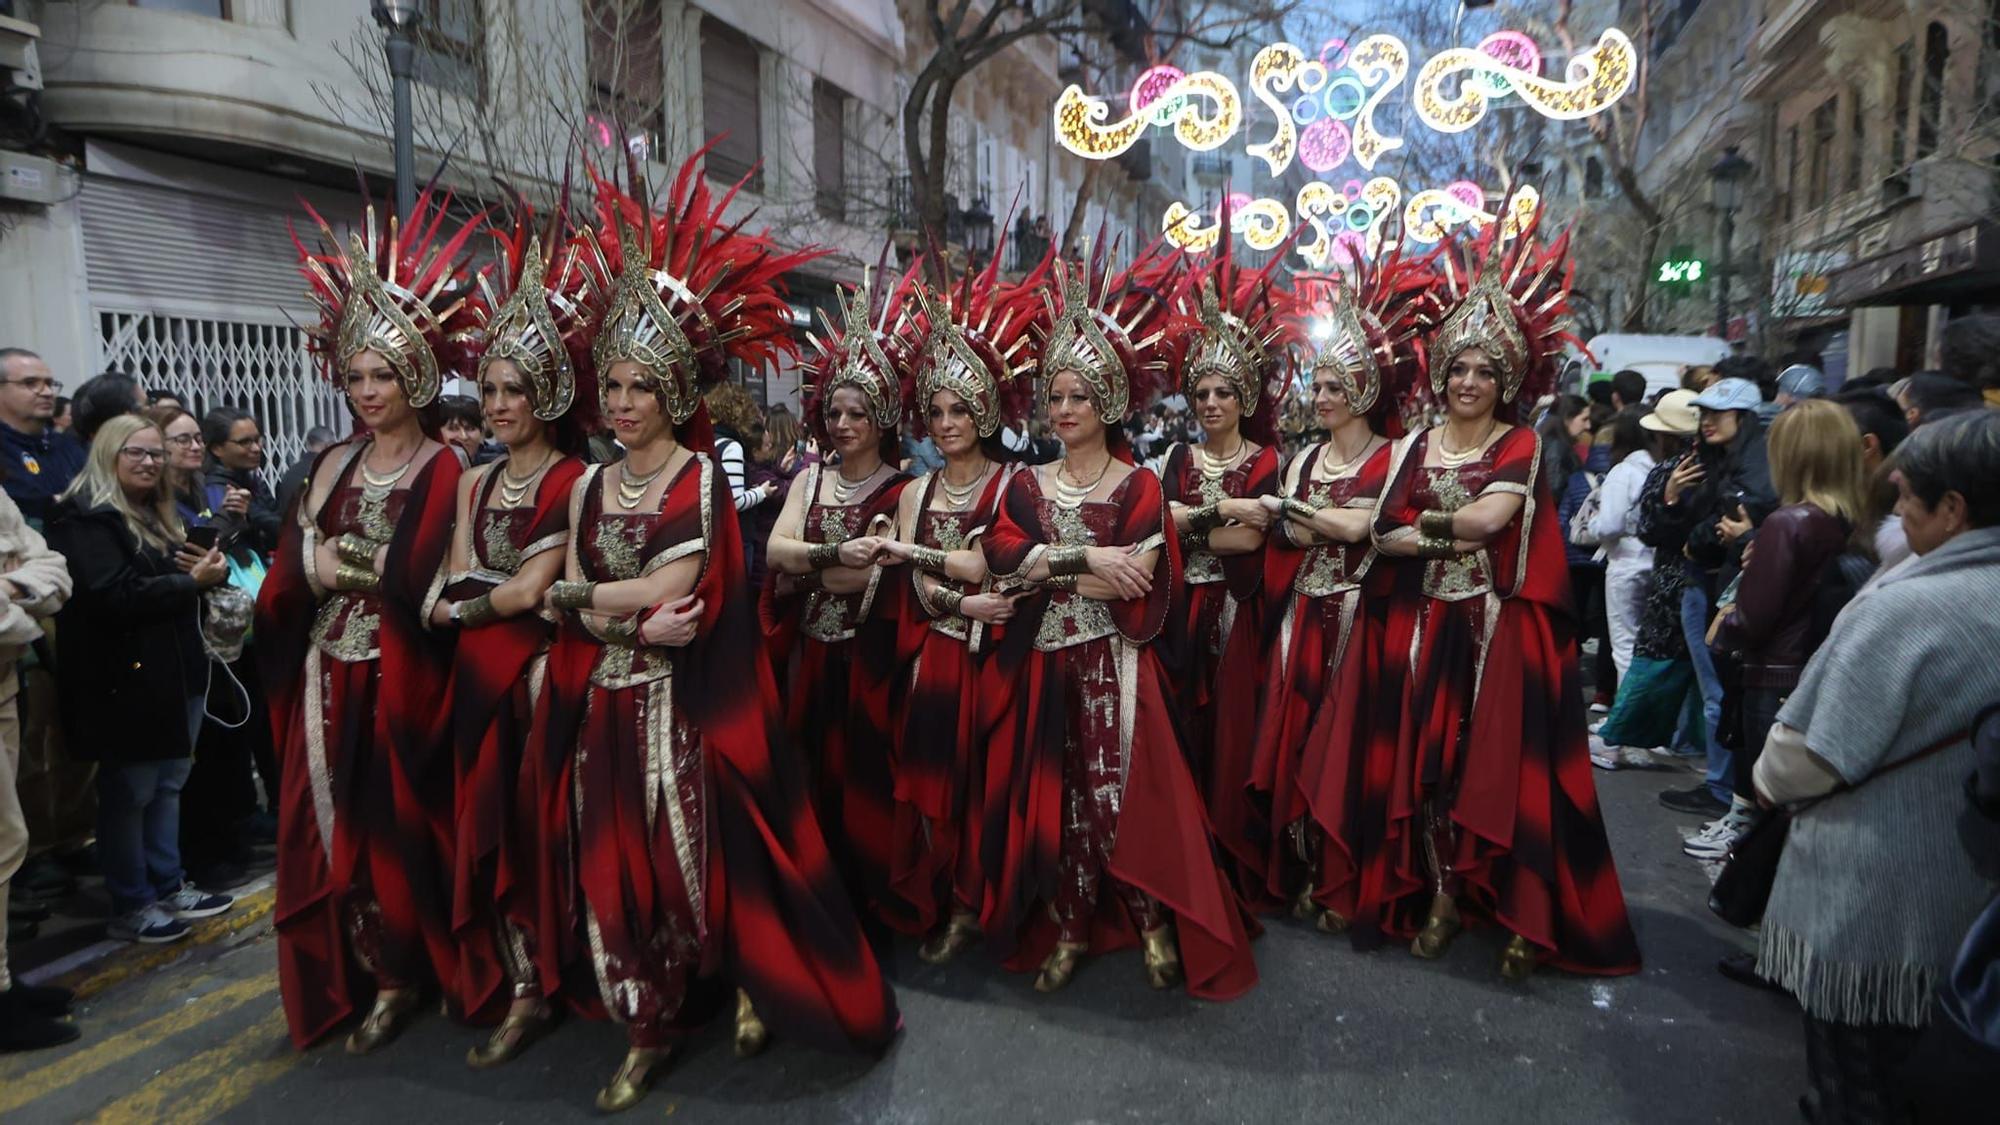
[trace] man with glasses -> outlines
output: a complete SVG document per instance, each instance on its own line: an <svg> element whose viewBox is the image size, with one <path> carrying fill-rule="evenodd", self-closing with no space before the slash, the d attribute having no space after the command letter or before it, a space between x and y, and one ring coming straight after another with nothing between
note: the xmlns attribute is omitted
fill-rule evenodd
<svg viewBox="0 0 2000 1125"><path fill-rule="evenodd" d="M273 492L257 472L265 465L264 439L256 418L244 411L224 406L210 411L202 418L201 431L210 458L206 478L206 498L226 545L245 546L266 557L276 548L281 516Z"/></svg>
<svg viewBox="0 0 2000 1125"><path fill-rule="evenodd" d="M63 389L41 357L29 350L0 347L0 471L4 471L4 488L33 527L41 528L49 505L83 467L85 448L72 435L57 431L53 425L58 394Z"/></svg>

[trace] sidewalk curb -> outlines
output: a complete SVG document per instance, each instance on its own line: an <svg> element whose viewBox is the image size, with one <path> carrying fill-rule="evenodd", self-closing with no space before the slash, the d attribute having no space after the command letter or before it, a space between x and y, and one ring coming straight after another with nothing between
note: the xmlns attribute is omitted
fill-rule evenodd
<svg viewBox="0 0 2000 1125"><path fill-rule="evenodd" d="M238 890L235 907L226 914L193 922L187 939L168 945L151 946L107 939L21 976L30 984L56 984L74 991L80 1001L162 968L187 961L205 953L221 953L269 932L275 900L275 878L268 874Z"/></svg>

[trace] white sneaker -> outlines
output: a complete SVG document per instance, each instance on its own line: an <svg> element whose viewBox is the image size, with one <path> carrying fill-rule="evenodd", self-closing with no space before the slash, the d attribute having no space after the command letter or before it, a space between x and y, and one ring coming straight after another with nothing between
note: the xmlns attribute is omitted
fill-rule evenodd
<svg viewBox="0 0 2000 1125"><path fill-rule="evenodd" d="M191 882L184 881L181 889L159 900L159 905L175 917L184 920L204 918L221 914L229 910L234 904L234 897L223 894L211 894L202 891Z"/></svg>
<svg viewBox="0 0 2000 1125"><path fill-rule="evenodd" d="M1751 813L1747 806L1733 803L1729 811L1722 817L1705 824L1702 830L1686 840L1683 847L1684 853L1698 859L1719 861L1726 858L1730 848L1738 837L1750 825Z"/></svg>
<svg viewBox="0 0 2000 1125"><path fill-rule="evenodd" d="M183 939L189 934L189 926L157 902L132 913L112 920L107 927L106 936L114 940L147 944L167 944Z"/></svg>
<svg viewBox="0 0 2000 1125"><path fill-rule="evenodd" d="M1603 717L1597 718L1589 723L1587 728L1590 734L1595 735L1599 733L1604 725L1608 722L1608 713Z"/></svg>
<svg viewBox="0 0 2000 1125"><path fill-rule="evenodd" d="M1589 754L1593 767L1605 770L1616 770L1626 767L1625 748L1608 744L1593 730L1589 737Z"/></svg>

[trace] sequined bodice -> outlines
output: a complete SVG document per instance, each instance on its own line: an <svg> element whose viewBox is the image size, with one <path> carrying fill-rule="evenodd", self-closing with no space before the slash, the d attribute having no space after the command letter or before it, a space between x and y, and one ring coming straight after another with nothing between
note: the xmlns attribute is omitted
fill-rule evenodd
<svg viewBox="0 0 2000 1125"><path fill-rule="evenodd" d="M319 604L311 631L312 642L323 654L345 663L378 659L382 604L378 594L355 591L330 592ZM395 488L377 498L370 498L359 485L338 487L326 501L327 525L320 539L324 543L351 532L376 542L388 542L406 505L409 491Z"/></svg>
<svg viewBox="0 0 2000 1125"><path fill-rule="evenodd" d="M983 513L975 508L967 511L956 511L928 509L919 514L915 531L915 540L918 545L931 547L948 552L967 549L970 533L985 523ZM930 626L933 630L961 640L967 639L969 634L967 620L955 614L943 614L931 619ZM966 592L971 592L970 587L960 587Z"/></svg>
<svg viewBox="0 0 2000 1125"><path fill-rule="evenodd" d="M1186 503L1199 507L1246 495L1249 487L1249 467L1256 455L1246 457L1242 463L1214 478L1201 473L1202 458L1199 451L1191 447L1183 473L1183 495L1191 498ZM1188 584L1209 584L1223 581L1225 576L1221 560L1204 546L1190 546L1185 550L1183 560L1183 577Z"/></svg>
<svg viewBox="0 0 2000 1125"><path fill-rule="evenodd" d="M1036 647L1042 651L1052 651L1108 636L1117 631L1107 603L1068 590L1053 591L1037 632ZM1108 543L1115 533L1118 509L1113 502L1088 502L1070 510L1046 496L1037 498L1037 512L1044 538L1052 546L1096 546Z"/></svg>
<svg viewBox="0 0 2000 1125"><path fill-rule="evenodd" d="M532 528L535 512L532 508L515 508L505 509L481 508L476 519L472 546L480 569L511 576L518 572L522 563L526 537Z"/></svg>
<svg viewBox="0 0 2000 1125"><path fill-rule="evenodd" d="M1472 502L1494 477L1493 450L1498 448L1496 443L1478 459L1457 467L1418 466L1411 488L1411 505L1420 510L1457 511ZM1426 595L1440 600L1455 601L1481 596L1492 590L1492 576L1487 552L1477 551L1458 558L1429 560L1425 562L1423 589Z"/></svg>
<svg viewBox="0 0 2000 1125"><path fill-rule="evenodd" d="M1307 548L1293 583L1294 592L1310 597L1321 597L1352 588L1365 574L1372 550L1370 543L1323 543ZM1318 508L1338 508L1355 499L1361 488L1361 476L1359 471L1327 481L1314 479L1309 468L1296 490L1297 497Z"/></svg>
<svg viewBox="0 0 2000 1125"><path fill-rule="evenodd" d="M640 577L645 564L644 549L658 519L657 512L620 513L600 512L577 546L584 579L594 581L615 581Z"/></svg>
<svg viewBox="0 0 2000 1125"><path fill-rule="evenodd" d="M865 591L837 594L822 590L812 590L807 598L802 627L806 635L822 642L835 643L851 638L859 624L868 598ZM866 504L844 505L829 505L814 501L808 508L803 534L804 540L810 543L838 543L865 534L869 508Z"/></svg>

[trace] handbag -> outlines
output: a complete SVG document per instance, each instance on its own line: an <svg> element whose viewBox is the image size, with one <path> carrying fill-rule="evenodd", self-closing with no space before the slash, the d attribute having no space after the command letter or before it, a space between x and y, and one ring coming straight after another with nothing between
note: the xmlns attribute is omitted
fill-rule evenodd
<svg viewBox="0 0 2000 1125"><path fill-rule="evenodd" d="M1854 785L1843 784L1822 796L1787 806L1760 807L1747 827L1730 846L1724 865L1711 889L1708 906L1718 917L1742 929L1760 924L1772 892L1777 871L1793 818L1823 801L1859 789L1861 785L1930 756L1969 738L1969 731L1961 730L1878 770ZM1770 739L1803 737L1803 733L1774 723Z"/></svg>
<svg viewBox="0 0 2000 1125"><path fill-rule="evenodd" d="M1603 481L1600 475L1584 472L1584 476L1589 486L1588 492L1570 518L1567 529L1568 543L1580 548L1599 546L1601 541L1593 526L1601 512Z"/></svg>

